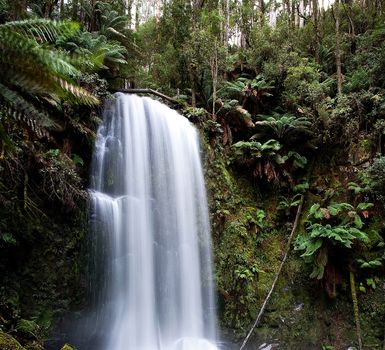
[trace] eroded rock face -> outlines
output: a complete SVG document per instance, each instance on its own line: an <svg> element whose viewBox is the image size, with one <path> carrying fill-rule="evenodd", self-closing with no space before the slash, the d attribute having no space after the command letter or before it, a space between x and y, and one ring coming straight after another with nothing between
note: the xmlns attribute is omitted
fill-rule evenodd
<svg viewBox="0 0 385 350"><path fill-rule="evenodd" d="M0 330L0 350L25 350L25 348L21 346L21 344L15 339L10 335L2 332Z"/></svg>
<svg viewBox="0 0 385 350"><path fill-rule="evenodd" d="M208 190L214 246L219 311L222 330L227 336L223 338L223 349L239 349L240 344L257 314L262 303L268 292L282 257L282 250L286 246L287 232L293 221L293 212L279 209L281 194L276 188L270 188L247 177L243 171L231 163L229 151L220 134L209 137L206 129L202 128L202 134L206 174L206 182ZM355 344L356 338L350 295L346 287L340 289L338 299L331 303L320 284L309 278L310 272L296 252L290 252L284 271L269 303L260 326L256 330L246 349L274 349L275 344L279 344L278 348L285 350L318 350L325 344L336 349L347 349ZM347 189L347 184L356 167L352 165L365 160L367 146L365 142L361 142L360 147L355 150L355 158L344 167L331 173L321 167L314 172L314 179L311 185L313 190L307 193L307 202L301 220L302 229L312 203L320 202L328 192L341 190L343 184ZM361 325L365 335L365 343L380 346L383 341L383 316L385 312L382 288L359 294ZM381 224L375 220L368 229L374 247L382 241ZM377 286L385 285L382 277Z"/></svg>

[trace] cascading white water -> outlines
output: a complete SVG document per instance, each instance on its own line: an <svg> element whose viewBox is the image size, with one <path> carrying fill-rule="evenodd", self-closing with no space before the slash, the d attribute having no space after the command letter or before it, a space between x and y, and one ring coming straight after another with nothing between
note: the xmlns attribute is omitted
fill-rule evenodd
<svg viewBox="0 0 385 350"><path fill-rule="evenodd" d="M96 292L98 298L95 325L98 338L96 347L105 350L216 350L216 321L211 269L210 232L205 189L199 153L199 140L195 128L183 117L163 104L151 99L118 93L105 110L103 123L98 130L93 164L91 197L92 201L92 220L99 242L99 267L103 266Z"/></svg>

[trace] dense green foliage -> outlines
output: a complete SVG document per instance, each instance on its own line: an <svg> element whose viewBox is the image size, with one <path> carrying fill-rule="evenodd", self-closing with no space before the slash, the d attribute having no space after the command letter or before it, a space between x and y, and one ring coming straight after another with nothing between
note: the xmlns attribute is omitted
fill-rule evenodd
<svg viewBox="0 0 385 350"><path fill-rule="evenodd" d="M324 277L324 272L328 262L328 256L329 250L333 247L351 249L354 242L360 241L367 243L369 239L365 232L361 231L363 227L363 223L359 212L367 209L374 205L371 203L359 203L356 209L351 205L347 203L332 203L326 208L321 208L319 204L313 204L309 211L307 225L306 229L308 234L306 236L298 235L296 243L296 250L304 250L301 257L311 260L314 267L310 277L321 279Z"/></svg>
<svg viewBox="0 0 385 350"><path fill-rule="evenodd" d="M351 295L346 286L353 275L358 286L357 295L367 347L380 345L384 338L382 321L385 311L379 285L384 282L385 236L384 220L385 208L385 1L338 1L330 9L320 9L317 1L273 1L193 0L171 0L159 2L107 0L103 1L0 0L0 331L10 332L28 349L40 349L56 318L64 312L84 306L84 246L87 235L86 210L88 171L96 127L99 121L99 103L110 96L109 90L131 87L152 88L175 98L180 104L186 117L200 128L203 137L216 266L216 276L221 326L240 336L246 332L274 278L301 194L305 196L304 208L295 244L278 290L260 330L261 339L269 340L281 335L289 348L298 348L292 341L297 337L315 348L345 348L355 344ZM314 310L322 315L318 331L313 331ZM307 303L302 313L292 309L299 299Z"/></svg>

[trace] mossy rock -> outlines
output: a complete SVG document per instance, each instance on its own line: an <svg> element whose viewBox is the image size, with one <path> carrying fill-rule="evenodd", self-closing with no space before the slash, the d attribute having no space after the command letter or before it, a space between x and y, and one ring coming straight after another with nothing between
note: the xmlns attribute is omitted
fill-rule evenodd
<svg viewBox="0 0 385 350"><path fill-rule="evenodd" d="M61 349L62 350L74 350L76 349L67 343L65 344L64 345Z"/></svg>
<svg viewBox="0 0 385 350"><path fill-rule="evenodd" d="M25 348L23 348L19 342L10 335L2 332L0 330L0 350L25 350Z"/></svg>

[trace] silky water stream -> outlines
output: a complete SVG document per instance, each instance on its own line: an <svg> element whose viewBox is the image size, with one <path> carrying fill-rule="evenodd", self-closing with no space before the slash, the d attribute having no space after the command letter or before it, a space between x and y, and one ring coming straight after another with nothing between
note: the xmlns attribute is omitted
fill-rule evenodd
<svg viewBox="0 0 385 350"><path fill-rule="evenodd" d="M118 93L105 109L102 123L98 129L91 177L91 221L93 228L95 267L95 279L93 287L95 298L95 309L92 315L93 342L89 349L110 350L217 350L216 315L213 291L210 230L204 181L200 157L199 138L196 130L185 118L166 106L152 99Z"/></svg>

